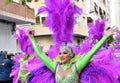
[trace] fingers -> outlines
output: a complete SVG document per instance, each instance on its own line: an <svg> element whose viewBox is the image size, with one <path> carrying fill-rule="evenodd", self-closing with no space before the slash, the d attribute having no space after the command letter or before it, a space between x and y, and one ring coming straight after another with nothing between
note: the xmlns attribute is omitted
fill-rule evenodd
<svg viewBox="0 0 120 83"><path fill-rule="evenodd" d="M117 31L118 29L118 27L114 26L111 28L107 30L113 31Z"/></svg>
<svg viewBox="0 0 120 83"><path fill-rule="evenodd" d="M113 32L116 32L118 29L118 27L114 26L111 28Z"/></svg>
<svg viewBox="0 0 120 83"><path fill-rule="evenodd" d="M116 34L117 30L118 32L118 27L114 26L113 27L105 31L105 35L110 36L114 34Z"/></svg>
<svg viewBox="0 0 120 83"><path fill-rule="evenodd" d="M35 32L35 30L31 29L29 30L28 31L28 35L30 36L34 36Z"/></svg>
<svg viewBox="0 0 120 83"><path fill-rule="evenodd" d="M113 28L117 27L115 26L111 27Z"/></svg>
<svg viewBox="0 0 120 83"><path fill-rule="evenodd" d="M35 30L31 30L30 29L29 34L35 34Z"/></svg>

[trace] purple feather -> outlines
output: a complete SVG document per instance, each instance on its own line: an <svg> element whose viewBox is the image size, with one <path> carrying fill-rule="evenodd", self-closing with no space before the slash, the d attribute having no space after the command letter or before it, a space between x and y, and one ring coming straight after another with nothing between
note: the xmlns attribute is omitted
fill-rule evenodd
<svg viewBox="0 0 120 83"><path fill-rule="evenodd" d="M49 70L46 66L42 66L44 67L39 67L41 68L37 69L34 71L32 73L27 81L29 83L55 83L55 77L53 73L52 74L51 70Z"/></svg>
<svg viewBox="0 0 120 83"><path fill-rule="evenodd" d="M102 50L101 50L97 52L95 56L94 56L92 60L88 65L83 71L80 76L80 79L82 83L101 83L99 82L106 83L119 83L119 82L116 77L120 75L120 73L118 69L119 69L119 65L120 61L114 60L115 56L114 58L114 55L111 54L113 54L113 50L112 49L104 50L106 49Z"/></svg>
<svg viewBox="0 0 120 83"><path fill-rule="evenodd" d="M89 30L89 35L83 43L81 44L80 49L80 54L85 54L90 51L93 46L98 42L95 41L99 41L103 36L105 27L105 22L106 24L107 20L101 20L99 19L94 22L96 23L90 23L88 24ZM106 41L105 43L106 47L108 44Z"/></svg>
<svg viewBox="0 0 120 83"><path fill-rule="evenodd" d="M48 57L49 57L53 60L59 53L59 49L55 46L50 46L50 47L47 53L48 53Z"/></svg>
<svg viewBox="0 0 120 83"><path fill-rule="evenodd" d="M12 70L10 76L13 77L13 83L18 83L18 78L17 80L18 76L18 73L20 69L20 65L21 64L17 63L12 67Z"/></svg>
<svg viewBox="0 0 120 83"><path fill-rule="evenodd" d="M79 54L80 46L74 45L72 47L71 45L73 52L74 53L76 54L74 55L78 55Z"/></svg>
<svg viewBox="0 0 120 83"><path fill-rule="evenodd" d="M27 54L33 54L34 50L33 51L32 45L27 34L27 32L29 29L28 30L24 28L17 28L18 33L15 33L14 36L18 41L21 51L26 53Z"/></svg>
<svg viewBox="0 0 120 83"><path fill-rule="evenodd" d="M50 31L51 29L53 33L53 37L55 45L59 47L62 43L62 42L71 43L72 43L73 39L73 35L74 21L74 17L76 14L80 14L82 13L82 9L78 7L72 2L70 1L72 0L51 0L53 1L49 0L45 0L45 5L46 5L45 7L41 7L38 11L39 13L46 12L47 12L48 15L44 23L50 28Z"/></svg>

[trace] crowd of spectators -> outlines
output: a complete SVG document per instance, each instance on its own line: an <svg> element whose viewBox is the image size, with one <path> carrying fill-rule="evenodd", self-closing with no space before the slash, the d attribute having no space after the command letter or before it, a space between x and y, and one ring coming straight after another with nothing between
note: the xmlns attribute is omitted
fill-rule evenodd
<svg viewBox="0 0 120 83"><path fill-rule="evenodd" d="M11 69L12 71L12 67L14 64L14 60L13 62L12 57L15 55L11 53L9 54L8 55L7 51L0 51L0 83L12 83L12 77L10 77Z"/></svg>

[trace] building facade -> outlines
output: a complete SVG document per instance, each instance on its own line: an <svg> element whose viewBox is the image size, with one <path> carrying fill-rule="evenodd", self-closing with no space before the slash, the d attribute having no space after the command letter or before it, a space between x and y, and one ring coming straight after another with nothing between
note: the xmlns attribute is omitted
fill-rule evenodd
<svg viewBox="0 0 120 83"><path fill-rule="evenodd" d="M118 26L120 29L120 0L113 0L111 1L110 2L110 11L111 23L111 27L114 26Z"/></svg>
<svg viewBox="0 0 120 83"><path fill-rule="evenodd" d="M100 18L98 19L108 19L107 27L108 26L110 26L110 1L108 0L88 0L86 4L87 6L87 12L88 22L92 22L90 21L93 20L93 23L96 19Z"/></svg>
<svg viewBox="0 0 120 83"><path fill-rule="evenodd" d="M10 52L13 53L17 52L17 49L16 40L13 36L14 31L15 33L16 25L19 24L34 23L35 23L35 21L34 10L26 6L24 6L20 3L22 2L18 2L21 0L13 0L16 1L10 4L6 5L6 0L1 0L0 7L0 50L7 51L10 53Z"/></svg>

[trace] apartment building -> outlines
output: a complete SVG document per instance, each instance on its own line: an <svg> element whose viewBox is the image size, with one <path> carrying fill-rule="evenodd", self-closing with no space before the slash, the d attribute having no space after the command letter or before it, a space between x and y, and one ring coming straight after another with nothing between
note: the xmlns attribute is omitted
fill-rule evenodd
<svg viewBox="0 0 120 83"><path fill-rule="evenodd" d="M15 53L17 50L16 40L13 36L14 31L15 33L16 25L19 24L34 23L35 23L35 21L34 10L26 6L24 6L20 3L22 2L18 2L21 0L13 0L14 2L10 4L6 5L6 0L1 0L0 7L0 50L7 51L10 53L10 52Z"/></svg>
<svg viewBox="0 0 120 83"><path fill-rule="evenodd" d="M110 21L111 24L111 28L112 26L116 26L120 27L120 0L113 0L111 1L110 2L110 11L111 23Z"/></svg>
<svg viewBox="0 0 120 83"><path fill-rule="evenodd" d="M94 21L99 18L100 19L108 19L109 20L107 24L107 26L110 26L110 1L108 0L88 0L86 4L87 6L87 14L88 22L91 22L93 20Z"/></svg>

